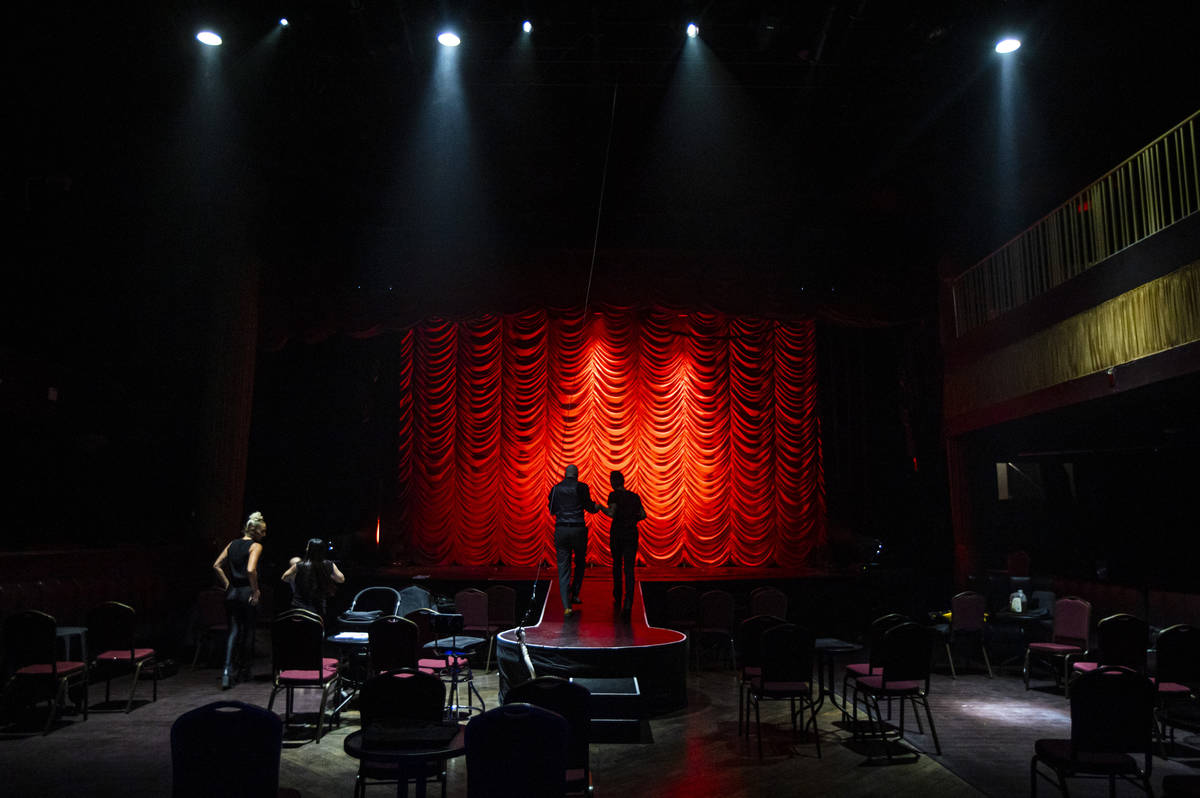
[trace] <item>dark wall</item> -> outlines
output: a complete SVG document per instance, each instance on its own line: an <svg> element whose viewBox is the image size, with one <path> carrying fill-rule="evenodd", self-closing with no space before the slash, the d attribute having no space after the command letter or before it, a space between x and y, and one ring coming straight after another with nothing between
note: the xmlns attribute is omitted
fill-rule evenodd
<svg viewBox="0 0 1200 798"><path fill-rule="evenodd" d="M1200 558L1200 535L1196 534L1195 490L1200 481L1200 416L1194 400L1200 377L1194 375L1000 426L969 436L971 496L977 537L985 568L1002 568L1005 552L1023 548L1031 553L1033 572L1187 591L1200 588L1193 566ZM1009 500L997 499L996 462L1009 462Z"/></svg>

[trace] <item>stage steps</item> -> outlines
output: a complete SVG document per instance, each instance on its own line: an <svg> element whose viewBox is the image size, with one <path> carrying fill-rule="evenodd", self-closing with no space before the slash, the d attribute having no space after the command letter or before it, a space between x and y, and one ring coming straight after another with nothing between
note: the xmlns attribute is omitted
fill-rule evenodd
<svg viewBox="0 0 1200 798"><path fill-rule="evenodd" d="M594 678L572 677L571 681L587 688L591 694L591 728L590 741L600 743L635 743L643 741L644 713L642 697L637 677Z"/></svg>

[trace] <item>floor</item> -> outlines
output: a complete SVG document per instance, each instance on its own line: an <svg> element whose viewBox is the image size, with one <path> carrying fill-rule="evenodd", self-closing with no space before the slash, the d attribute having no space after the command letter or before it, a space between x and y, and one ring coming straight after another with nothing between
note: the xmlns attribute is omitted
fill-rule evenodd
<svg viewBox="0 0 1200 798"><path fill-rule="evenodd" d="M851 729L828 701L820 716L823 758L818 760L811 742L793 738L783 705L764 706L763 757L759 759L752 735L748 741L737 734L737 692L732 671L714 663L688 676L688 708L650 721L643 743L592 745L592 763L596 795L725 796L835 795L840 796L1008 796L1028 794L1029 762L1034 738L1066 735L1070 723L1064 697L1046 689L1025 690L1018 676L1010 672L991 679L976 671L952 679L940 674L934 677L932 704L943 753L935 756L929 736L909 728L908 745L895 747L896 760L869 760L864 745L852 740ZM159 701L150 703L148 686L139 687L137 704L131 714L94 712L87 721L69 713L47 736L37 733L40 716L24 715L0 735L0 795L169 796L171 781L169 734L172 721L184 711L216 699L234 699L265 706L270 692L264 660L257 679L221 692L215 668L184 669L160 682ZM351 796L356 764L341 750L343 737L358 728L357 713L350 709L318 745L289 733L282 757L280 784L307 796ZM1188 758L1153 761L1156 788L1165 774L1200 768L1200 750L1180 746L1178 753ZM448 795L466 796L465 763L460 759L450 763ZM486 703L494 706L498 680L495 672L476 677ZM1092 783L1071 792L1083 796L1107 794L1104 784ZM103 708L103 685L91 686L91 701ZM129 682L113 683L114 697L125 695ZM382 786L367 791L375 795L391 794ZM1126 786L1118 794L1138 794Z"/></svg>

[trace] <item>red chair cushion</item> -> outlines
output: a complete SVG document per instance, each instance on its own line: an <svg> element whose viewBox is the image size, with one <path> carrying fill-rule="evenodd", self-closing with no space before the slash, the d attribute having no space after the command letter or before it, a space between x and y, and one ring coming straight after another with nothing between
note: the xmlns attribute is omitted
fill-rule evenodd
<svg viewBox="0 0 1200 798"><path fill-rule="evenodd" d="M1177 694L1185 694L1190 693L1190 688L1186 685L1180 683L1170 682L1160 682L1157 686L1158 693Z"/></svg>
<svg viewBox="0 0 1200 798"><path fill-rule="evenodd" d="M868 663L855 663L846 666L845 671L852 676L857 677L881 673L881 668L877 666L873 667Z"/></svg>
<svg viewBox="0 0 1200 798"><path fill-rule="evenodd" d="M103 652L96 656L96 660L132 661L138 661L153 656L156 651L151 648L134 649L132 659L130 650L112 650Z"/></svg>
<svg viewBox="0 0 1200 798"><path fill-rule="evenodd" d="M1027 644L1030 651L1043 653L1064 655L1071 653L1083 653L1083 649L1077 646L1066 644L1047 642L1036 642Z"/></svg>
<svg viewBox="0 0 1200 798"><path fill-rule="evenodd" d="M916 680L904 681L889 681L885 689L882 675L864 676L858 680L858 684L864 689L874 692L879 692L883 694L905 694L921 691L925 682Z"/></svg>
<svg viewBox="0 0 1200 798"><path fill-rule="evenodd" d="M51 675L53 668L51 663L45 663L26 666L17 670L15 674L22 675ZM85 664L80 662L61 661L56 663L58 676L64 676L69 675L85 669Z"/></svg>
<svg viewBox="0 0 1200 798"><path fill-rule="evenodd" d="M295 669L297 670L282 670L279 675L279 682L303 682L314 683L327 681L337 674L338 660L334 658L322 658L322 671Z"/></svg>

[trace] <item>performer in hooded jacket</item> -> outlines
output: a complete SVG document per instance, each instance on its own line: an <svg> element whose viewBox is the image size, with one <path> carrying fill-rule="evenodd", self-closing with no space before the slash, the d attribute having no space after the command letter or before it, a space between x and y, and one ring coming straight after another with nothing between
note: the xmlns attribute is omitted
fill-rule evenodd
<svg viewBox="0 0 1200 798"><path fill-rule="evenodd" d="M559 584L565 618L573 614L572 604L578 604L585 566L587 542L587 530L584 512L598 513L598 507L591 497L588 485L578 480L578 467L572 464L566 467L563 480L551 488L548 502L549 510L555 517L555 542ZM572 560L574 560L574 573L572 573Z"/></svg>

